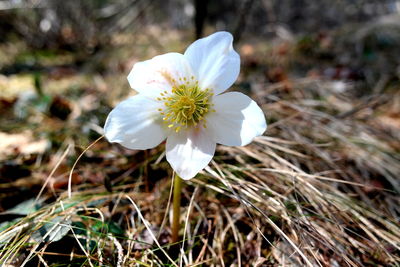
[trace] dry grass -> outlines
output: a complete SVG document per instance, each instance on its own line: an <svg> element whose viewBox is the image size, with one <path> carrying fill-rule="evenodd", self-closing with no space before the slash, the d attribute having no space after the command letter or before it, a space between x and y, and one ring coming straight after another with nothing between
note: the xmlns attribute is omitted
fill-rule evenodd
<svg viewBox="0 0 400 267"><path fill-rule="evenodd" d="M185 237L179 256L167 246L169 226L162 221L170 188L170 178L160 179L151 192L144 192L141 184L152 178L152 173L140 177L144 180L114 187L114 193L104 193L103 187L74 187L71 199L65 193L58 199L26 217L3 232L0 238L4 241L1 262L26 262L35 256L43 265L49 243L45 234L38 240L31 235L46 222L53 223L56 230L65 223L80 249L65 254L69 259L84 257L85 265L96 266L100 264L126 266L161 266L165 264L191 266L204 264L208 266L228 266L232 264L243 266L292 265L301 266L340 266L395 265L399 260L400 229L397 222L399 207L397 176L399 163L398 152L388 144L396 139L384 125L377 126L377 119L364 109L343 119L332 114L342 114L329 100L314 101L309 99L337 97L346 102L344 95L335 95L320 81L312 81L307 85L287 91L278 89L273 95L258 96L266 102L263 106L269 118L273 118L277 121L270 124L267 136L257 138L254 143L246 147L219 147L218 152L212 163L201 175L187 183L183 196L187 201L182 210L182 219L185 223L182 233ZM99 222L104 226L111 220L125 230L123 235L119 236L100 226L98 233L92 230ZM390 107L395 98L385 102L381 109ZM165 168L165 164L158 163L151 169ZM90 250L90 241L95 241L98 245ZM110 163L119 161L124 156L118 155ZM141 164L154 164L156 157ZM71 223L81 222L82 229ZM160 156L162 148L152 153ZM55 229L46 231L49 236ZM354 106L348 99L346 104Z"/></svg>

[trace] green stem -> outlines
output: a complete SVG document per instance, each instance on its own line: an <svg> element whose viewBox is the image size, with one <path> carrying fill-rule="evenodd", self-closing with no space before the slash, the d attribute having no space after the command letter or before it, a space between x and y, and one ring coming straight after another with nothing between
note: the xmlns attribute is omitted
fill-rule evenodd
<svg viewBox="0 0 400 267"><path fill-rule="evenodd" d="M180 227L179 219L180 219L181 196L182 184L182 179L176 174L174 179L173 198L173 211L172 232L172 243L175 243L179 241L178 239L178 235Z"/></svg>

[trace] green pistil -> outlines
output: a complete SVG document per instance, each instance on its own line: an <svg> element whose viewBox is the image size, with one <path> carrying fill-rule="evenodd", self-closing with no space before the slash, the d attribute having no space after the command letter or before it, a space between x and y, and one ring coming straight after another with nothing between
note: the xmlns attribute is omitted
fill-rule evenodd
<svg viewBox="0 0 400 267"><path fill-rule="evenodd" d="M204 127L206 127L204 117L207 113L215 110L209 110L213 105L211 99L213 95L212 91L208 88L204 90L200 89L197 82L192 81L191 83L187 82L181 84L173 87L171 92L164 91L156 100L164 102L165 109L159 109L164 121L167 123L169 128L174 128L177 133L183 128L186 128L191 126L195 126L199 123L202 123ZM183 78L185 82L187 79Z"/></svg>

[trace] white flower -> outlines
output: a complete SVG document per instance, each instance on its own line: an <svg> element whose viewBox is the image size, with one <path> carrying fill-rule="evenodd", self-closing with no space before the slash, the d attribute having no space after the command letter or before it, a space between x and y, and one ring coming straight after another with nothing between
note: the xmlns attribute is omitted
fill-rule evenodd
<svg viewBox="0 0 400 267"><path fill-rule="evenodd" d="M178 175L184 179L190 179L209 164L214 154L217 143L229 146L244 146L251 142L255 137L263 134L266 129L266 121L263 113L257 104L244 94L237 92L222 93L231 86L237 78L240 70L240 57L233 49L232 43L233 37L229 32L217 32L207 37L196 41L188 47L184 54L174 53L169 53L155 57L147 61L136 63L128 76L129 85L139 93L120 103L111 111L104 126L106 138L111 142L116 142L129 149L148 149L156 146L166 139L166 158Z"/></svg>

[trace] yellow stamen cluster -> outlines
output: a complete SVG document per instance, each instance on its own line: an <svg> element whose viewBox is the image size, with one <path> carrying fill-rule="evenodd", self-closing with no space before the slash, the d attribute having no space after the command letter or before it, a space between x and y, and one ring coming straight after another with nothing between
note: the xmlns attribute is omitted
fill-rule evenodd
<svg viewBox="0 0 400 267"><path fill-rule="evenodd" d="M165 123L167 123L169 128L173 128L177 133L183 128L187 128L190 126L195 126L199 123L202 123L203 127L206 127L206 123L204 116L210 111L216 111L212 109L211 97L213 96L212 90L208 89L203 90L199 88L197 81L194 81L194 76L189 79L185 78L180 78L178 83L173 79L173 86L170 92L164 90L156 100L164 102L164 108L159 109Z"/></svg>

